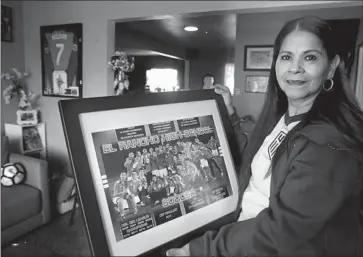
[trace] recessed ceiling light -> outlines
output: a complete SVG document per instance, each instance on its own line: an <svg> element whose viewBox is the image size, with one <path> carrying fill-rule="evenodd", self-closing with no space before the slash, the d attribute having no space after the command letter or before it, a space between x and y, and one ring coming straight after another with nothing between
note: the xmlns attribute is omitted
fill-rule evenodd
<svg viewBox="0 0 363 257"><path fill-rule="evenodd" d="M198 28L194 26L187 26L183 28L185 29L183 30L191 32L199 30L198 29Z"/></svg>

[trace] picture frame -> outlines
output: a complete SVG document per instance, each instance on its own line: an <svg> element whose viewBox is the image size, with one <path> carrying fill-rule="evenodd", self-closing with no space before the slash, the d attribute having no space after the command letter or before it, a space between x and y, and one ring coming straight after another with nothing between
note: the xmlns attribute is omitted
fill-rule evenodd
<svg viewBox="0 0 363 257"><path fill-rule="evenodd" d="M23 132L22 131L23 139L23 150L25 153L30 152L41 151L44 147L39 131L37 126L27 126L22 128Z"/></svg>
<svg viewBox="0 0 363 257"><path fill-rule="evenodd" d="M69 98L82 98L83 92L82 69L82 46L83 42L82 25L81 23L72 23L74 24L69 24L45 26L40 26L41 50L42 76L42 96Z"/></svg>
<svg viewBox="0 0 363 257"><path fill-rule="evenodd" d="M38 122L38 115L37 110L17 110L16 115L17 113L17 123L20 125L36 125Z"/></svg>
<svg viewBox="0 0 363 257"><path fill-rule="evenodd" d="M265 75L247 75L246 77L246 81L245 92L252 93L266 93L267 91L268 82L269 76Z"/></svg>
<svg viewBox="0 0 363 257"><path fill-rule="evenodd" d="M13 42L13 11L12 7L4 6L6 5L1 5L1 41L4 42Z"/></svg>
<svg viewBox="0 0 363 257"><path fill-rule="evenodd" d="M246 45L244 48L244 71L269 71L271 67L272 63L273 53L273 46L271 45Z"/></svg>
<svg viewBox="0 0 363 257"><path fill-rule="evenodd" d="M197 91L187 91L124 95L118 96L65 100L58 101L65 138L77 188L90 246L93 256L159 256L172 247L180 247L187 241L203 233L208 229L214 229L232 221L238 198L237 179L234 166L238 160L238 152L232 126L222 97L211 90L201 90ZM175 190L172 195L159 194L159 200L155 200L154 187L160 177L165 177L164 168L160 168L156 174L153 169L149 189L151 204L146 201L144 207L137 207L134 193L118 194L131 181L135 181L137 176L130 178L126 168L132 158L131 151L138 157L138 149L144 154L143 147L148 151L150 146L160 153L169 147L172 153L179 143L188 145L192 140L196 145L195 137L200 140L198 145L205 144L206 140L212 140L212 136L217 140L219 147L213 151L212 155L219 158L220 172L213 181L204 180L195 186L197 179L181 188L179 192ZM180 165L174 169L167 166L167 177L186 173L180 173ZM160 184L160 192L170 184ZM143 182L149 186L147 177ZM183 159L190 166L190 160ZM205 168L210 164L204 161ZM127 204L128 210L123 209Z"/></svg>

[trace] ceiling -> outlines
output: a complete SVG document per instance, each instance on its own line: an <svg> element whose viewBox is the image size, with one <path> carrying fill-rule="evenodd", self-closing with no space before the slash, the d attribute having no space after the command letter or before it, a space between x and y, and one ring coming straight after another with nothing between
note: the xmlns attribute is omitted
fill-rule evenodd
<svg viewBox="0 0 363 257"><path fill-rule="evenodd" d="M234 48L234 45L236 37L236 14L230 13L224 13L226 14L193 17L182 15L164 19L149 20L125 22L118 23L115 27L119 30L126 29L142 33L157 40L174 46L186 49L201 49L206 48L219 49ZM195 26L199 28L199 30L194 32L188 32L184 30L184 26Z"/></svg>

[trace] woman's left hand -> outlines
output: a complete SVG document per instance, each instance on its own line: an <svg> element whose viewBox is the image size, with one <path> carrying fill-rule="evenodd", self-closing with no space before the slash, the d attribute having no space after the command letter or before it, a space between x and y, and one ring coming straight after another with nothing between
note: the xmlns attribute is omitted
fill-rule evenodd
<svg viewBox="0 0 363 257"><path fill-rule="evenodd" d="M170 249L166 252L166 256L190 256L189 243L185 245L181 248L174 248Z"/></svg>

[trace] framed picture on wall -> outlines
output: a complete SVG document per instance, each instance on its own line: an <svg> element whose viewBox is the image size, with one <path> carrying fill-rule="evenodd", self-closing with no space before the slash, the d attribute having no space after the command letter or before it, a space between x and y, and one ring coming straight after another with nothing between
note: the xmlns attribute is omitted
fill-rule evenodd
<svg viewBox="0 0 363 257"><path fill-rule="evenodd" d="M6 42L13 42L13 17L12 8L7 6L1 5L1 41Z"/></svg>
<svg viewBox="0 0 363 257"><path fill-rule="evenodd" d="M238 153L234 147L233 131L223 99L212 90L204 90L199 92L189 91L126 95L107 97L61 100L59 106L70 159L73 169L93 256L164 256L166 248L181 247L184 240L213 227L217 223L231 222L238 198L238 187L234 164L237 159ZM207 160L198 155L188 156L178 155L178 147L183 145L188 147L195 146L201 151L209 151L214 160ZM157 170L150 165L157 160L158 155L166 156L166 163L161 162ZM183 165L189 169L196 166L199 161L203 170L192 175Z"/></svg>
<svg viewBox="0 0 363 257"><path fill-rule="evenodd" d="M43 26L40 28L41 46L42 74L42 88L43 96L74 98L82 98L83 91L82 74L82 24L78 23L73 24Z"/></svg>
<svg viewBox="0 0 363 257"><path fill-rule="evenodd" d="M272 63L273 53L273 46L269 45L265 45L257 46L246 45L244 49L244 71L269 71L271 67Z"/></svg>
<svg viewBox="0 0 363 257"><path fill-rule="evenodd" d="M245 91L251 93L266 93L267 89L268 82L269 76L265 75L267 76L259 75L260 76L251 75L247 75L246 78L246 84Z"/></svg>

